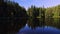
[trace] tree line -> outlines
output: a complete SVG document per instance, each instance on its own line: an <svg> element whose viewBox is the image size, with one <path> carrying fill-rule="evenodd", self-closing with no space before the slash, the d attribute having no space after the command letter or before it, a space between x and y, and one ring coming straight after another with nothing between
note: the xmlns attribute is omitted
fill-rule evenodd
<svg viewBox="0 0 60 34"><path fill-rule="evenodd" d="M5 1L5 0L0 0L0 17L2 15L5 16L6 13L6 16L10 16L11 17L11 15L14 15L16 17L18 16L18 17L28 17L29 16L29 17L33 17L33 18L55 18L55 17L59 17L60 16L60 5L57 6L54 6L54 7L44 8L44 6L42 7L31 6L30 8L28 8L28 10L25 10L25 8L20 6L18 3L7 0ZM4 14L4 15L3 14Z"/></svg>
<svg viewBox="0 0 60 34"><path fill-rule="evenodd" d="M31 17L40 17L41 19L41 17L45 18L43 17L48 18L59 18L60 16L60 5L55 6L46 8L43 7L45 6L41 7L31 6L31 8L28 8L27 14Z"/></svg>

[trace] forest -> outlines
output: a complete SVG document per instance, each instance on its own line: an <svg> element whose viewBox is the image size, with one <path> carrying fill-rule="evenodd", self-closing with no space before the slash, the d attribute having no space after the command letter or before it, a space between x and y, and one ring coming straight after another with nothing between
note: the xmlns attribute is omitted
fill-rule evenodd
<svg viewBox="0 0 60 34"><path fill-rule="evenodd" d="M40 17L45 16L45 18L59 18L60 16L60 5L55 6L46 8L45 9L43 5L43 7L39 7L39 8L34 6L30 6L32 7L28 9L27 14L32 17L36 17L40 18L38 17L42 18Z"/></svg>
<svg viewBox="0 0 60 34"><path fill-rule="evenodd" d="M26 10L25 8L21 6L17 3L9 0L0 0L0 22L2 23L12 23L13 21L13 23L17 22L20 23L20 20L24 20L37 18L41 18L42 21L45 21L46 19L55 18L53 19L60 18L60 5L55 6L46 8L43 6L44 7L39 7L33 6L33 5ZM9 22L7 22L7 21L8 21Z"/></svg>
<svg viewBox="0 0 60 34"><path fill-rule="evenodd" d="M16 2L12 2L12 1L6 0L5 2L4 0L1 0L2 2L0 2L0 17L2 15L5 16L6 13L6 16L8 16L11 17L11 15L14 15L15 17L32 17L32 18L59 18L60 17L60 5L54 6L52 7L45 8L44 6L43 7L37 7L32 5L30 8L28 8L28 10L25 9L24 7L22 7L17 3ZM4 15L3 15L4 14Z"/></svg>

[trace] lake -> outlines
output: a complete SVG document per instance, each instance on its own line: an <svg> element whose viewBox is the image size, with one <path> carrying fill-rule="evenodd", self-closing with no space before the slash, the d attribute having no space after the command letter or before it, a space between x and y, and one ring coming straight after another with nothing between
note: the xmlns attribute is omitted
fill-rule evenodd
<svg viewBox="0 0 60 34"><path fill-rule="evenodd" d="M8 26L8 28L4 28L4 30L1 28L0 30L3 31L4 33L11 34L60 34L60 19L59 18L57 19L58 18L54 19L53 18L47 19L43 21L43 19L39 19L35 18L33 19L25 20L21 20L20 23L17 24L13 26L12 24L12 26ZM1 30L1 29L2 29L3 30Z"/></svg>
<svg viewBox="0 0 60 34"><path fill-rule="evenodd" d="M34 28L36 29L32 29L26 24L27 25L23 28L19 30L18 34L60 34L60 29L55 28L55 27L50 26L38 27Z"/></svg>

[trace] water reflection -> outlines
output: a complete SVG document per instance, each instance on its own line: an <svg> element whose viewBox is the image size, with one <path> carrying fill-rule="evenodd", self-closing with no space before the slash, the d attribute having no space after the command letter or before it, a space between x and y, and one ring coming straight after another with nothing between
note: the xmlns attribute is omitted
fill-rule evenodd
<svg viewBox="0 0 60 34"><path fill-rule="evenodd" d="M46 20L46 25L48 26L55 27L59 29L60 29L60 18L51 18Z"/></svg>
<svg viewBox="0 0 60 34"><path fill-rule="evenodd" d="M7 20L4 22L1 21L0 24L0 34L17 34L17 33L21 28L25 27L25 25L27 21L26 19L20 18L21 19L18 18L15 20L16 19L12 20L7 21ZM2 23L1 24L1 22L2 22Z"/></svg>
<svg viewBox="0 0 60 34"><path fill-rule="evenodd" d="M30 19L27 23L25 27L20 30L19 30L18 34L60 34L60 29L56 29L58 28L55 26L59 26L57 24L55 25L54 26L55 22L55 20L53 18L49 19L47 19L49 20L44 22L44 23L40 20L42 19L38 19L36 18L34 19ZM57 20L59 20L58 18Z"/></svg>
<svg viewBox="0 0 60 34"><path fill-rule="evenodd" d="M50 19L46 18L45 22L41 21L43 20L39 18L28 19L30 20L22 19L18 19L17 17L16 21L14 18L14 22L11 23L11 21L5 24L6 23L3 24L2 22L0 25L1 29L0 27L0 34L6 34L4 33L9 34L60 34L60 18L56 19L58 18L48 18Z"/></svg>
<svg viewBox="0 0 60 34"><path fill-rule="evenodd" d="M45 26L43 30L43 27L36 27L36 29L33 29L33 30L27 26L26 27L21 29L18 33L19 34L60 34L60 30L57 29L49 26L50 27Z"/></svg>
<svg viewBox="0 0 60 34"><path fill-rule="evenodd" d="M29 20L29 22L27 23L29 27L32 27L30 28L35 29L37 27L41 27L45 24L40 20L42 19L36 18Z"/></svg>

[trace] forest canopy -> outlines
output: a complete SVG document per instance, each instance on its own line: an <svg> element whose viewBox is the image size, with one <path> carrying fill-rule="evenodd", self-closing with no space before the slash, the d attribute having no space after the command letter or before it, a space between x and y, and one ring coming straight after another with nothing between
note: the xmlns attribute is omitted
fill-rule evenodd
<svg viewBox="0 0 60 34"><path fill-rule="evenodd" d="M28 10L25 9L24 7L22 7L18 3L7 0L0 0L0 7L2 7L2 8L0 8L1 11L0 11L1 12L0 15L5 12L7 15L11 15L11 12L13 12L14 13L14 16L20 16L20 17L29 16L29 17L38 17L39 18L43 17L44 18L45 17L45 18L59 18L60 17L60 5L57 6L54 6L54 7L44 8L44 6L43 7L36 7L36 6L32 6L30 8L28 8ZM8 12L7 14L6 12ZM5 12L5 11L7 11ZM4 8L5 7L5 8ZM3 9L2 8L3 8ZM5 9L5 10L4 9Z"/></svg>

